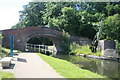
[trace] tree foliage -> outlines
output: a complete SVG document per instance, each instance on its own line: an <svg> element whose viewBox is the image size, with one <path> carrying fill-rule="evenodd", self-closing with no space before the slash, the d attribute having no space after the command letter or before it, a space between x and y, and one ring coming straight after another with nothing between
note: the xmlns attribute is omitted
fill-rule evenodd
<svg viewBox="0 0 120 80"><path fill-rule="evenodd" d="M20 28L33 26L37 26L42 24L43 22L42 18L41 18L43 14L42 13L42 12L45 8L45 3L41 3L37 2L39 3L34 2L30 2L28 5L24 5L23 8L25 9L19 12L20 14L20 18L18 23L14 26L11 28Z"/></svg>
<svg viewBox="0 0 120 80"><path fill-rule="evenodd" d="M103 32L104 30L104 35L107 37L104 37L109 39L116 40L114 39L120 40L120 15L119 14L115 14L112 16L107 17L104 21L104 25L103 30L104 28Z"/></svg>
<svg viewBox="0 0 120 80"><path fill-rule="evenodd" d="M91 39L93 39L93 38L98 30L99 26L99 23L102 19L103 21L103 29L102 38L105 39L116 39L120 41L120 20L120 4L116 2L79 2L42 2L30 2L29 4L24 6L24 10L20 11L20 19L18 23L14 26L11 28L20 28L33 26L46 25L50 27L59 29L60 30L64 30L70 34L74 35L87 37Z"/></svg>
<svg viewBox="0 0 120 80"><path fill-rule="evenodd" d="M62 41L60 42L63 44L60 45L62 50L64 53L64 54L68 54L70 51L70 42L68 38L71 36L66 32L63 30L62 33L61 37Z"/></svg>

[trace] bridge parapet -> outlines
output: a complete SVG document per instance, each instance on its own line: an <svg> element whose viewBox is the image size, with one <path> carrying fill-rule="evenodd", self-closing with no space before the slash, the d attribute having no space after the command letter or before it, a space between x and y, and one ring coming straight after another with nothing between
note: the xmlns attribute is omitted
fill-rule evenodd
<svg viewBox="0 0 120 80"><path fill-rule="evenodd" d="M2 39L0 39L0 47L2 44ZM0 30L0 34L2 34L2 30Z"/></svg>

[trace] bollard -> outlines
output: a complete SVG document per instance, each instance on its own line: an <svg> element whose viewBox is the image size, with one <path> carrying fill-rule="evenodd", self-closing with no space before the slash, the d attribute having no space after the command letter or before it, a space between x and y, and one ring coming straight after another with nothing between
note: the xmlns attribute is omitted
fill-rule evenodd
<svg viewBox="0 0 120 80"><path fill-rule="evenodd" d="M10 57L13 57L13 35L10 35Z"/></svg>

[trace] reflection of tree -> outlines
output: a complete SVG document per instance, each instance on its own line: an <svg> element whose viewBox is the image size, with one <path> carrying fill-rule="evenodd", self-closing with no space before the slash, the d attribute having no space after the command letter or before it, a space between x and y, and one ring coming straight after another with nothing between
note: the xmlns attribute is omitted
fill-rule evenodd
<svg viewBox="0 0 120 80"><path fill-rule="evenodd" d="M101 75L105 75L111 78L118 78L119 77L119 73L120 73L118 69L120 65L120 63L113 61L115 62L111 61L104 61L106 60L102 61L101 65L98 65L99 72Z"/></svg>
<svg viewBox="0 0 120 80"><path fill-rule="evenodd" d="M102 75L112 78L118 78L120 74L120 72L118 68L119 68L120 64L119 62L113 61L100 60L92 59L85 58L77 56L73 56L63 55L62 56L60 55L55 57L60 57L58 58L66 60L75 64L83 69L90 70L91 71L99 74Z"/></svg>
<svg viewBox="0 0 120 80"><path fill-rule="evenodd" d="M82 68L85 69L89 70L93 72L98 72L98 67L96 66L102 62L100 60L90 59L77 56L67 56L69 55L65 56L66 55L62 56L64 55L61 56L57 56L61 59L63 59L73 63Z"/></svg>

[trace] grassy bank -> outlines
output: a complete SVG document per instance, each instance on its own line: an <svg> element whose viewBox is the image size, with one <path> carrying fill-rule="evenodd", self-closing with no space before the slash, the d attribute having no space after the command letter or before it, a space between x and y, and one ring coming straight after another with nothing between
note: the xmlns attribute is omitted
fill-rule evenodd
<svg viewBox="0 0 120 80"><path fill-rule="evenodd" d="M56 70L56 72L57 72L61 75L66 78L104 78L104 77L90 71L82 69L75 65L67 61L63 60L48 56L38 53L37 53L43 60L49 64L52 68Z"/></svg>
<svg viewBox="0 0 120 80"><path fill-rule="evenodd" d="M81 46L78 45L73 43L73 44L70 45L71 51L70 53L80 54L91 55L101 56L103 54L100 52L92 53L90 49L89 50L89 45Z"/></svg>
<svg viewBox="0 0 120 80"><path fill-rule="evenodd" d="M0 53L0 57L5 57L10 55L10 49L4 48L5 47L0 47L0 51L1 51ZM13 52L21 52L18 50L13 50Z"/></svg>
<svg viewBox="0 0 120 80"><path fill-rule="evenodd" d="M0 79L3 78L14 78L13 74L9 72L4 72L0 71ZM0 49L4 52L0 52L0 57L4 57L9 55L10 51L10 50L2 47ZM10 80L12 79L7 79Z"/></svg>
<svg viewBox="0 0 120 80"><path fill-rule="evenodd" d="M0 51L0 59L4 57L9 56L10 50L2 47L0 49L1 53Z"/></svg>
<svg viewBox="0 0 120 80"><path fill-rule="evenodd" d="M9 72L0 72L0 79L3 78L14 78L13 74Z"/></svg>
<svg viewBox="0 0 120 80"><path fill-rule="evenodd" d="M3 52L8 53L10 53L10 49L8 49L3 47L1 48ZM21 52L18 50L13 50L13 52Z"/></svg>
<svg viewBox="0 0 120 80"><path fill-rule="evenodd" d="M3 52L8 53L10 53L10 49L8 49L3 47L1 48Z"/></svg>

